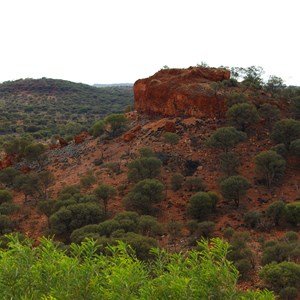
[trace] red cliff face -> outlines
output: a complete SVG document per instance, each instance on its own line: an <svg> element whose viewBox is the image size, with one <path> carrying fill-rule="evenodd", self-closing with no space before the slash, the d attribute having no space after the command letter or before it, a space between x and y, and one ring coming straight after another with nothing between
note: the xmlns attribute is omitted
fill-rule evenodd
<svg viewBox="0 0 300 300"><path fill-rule="evenodd" d="M165 69L161 70L149 78L139 80L135 82L134 87L135 109L140 113L151 115L180 116L190 116L199 117L203 116L212 117L223 117L225 113L225 103L224 98L220 95L216 95L211 87L211 83L230 79L230 72L224 69L197 67L191 67L187 69Z"/></svg>

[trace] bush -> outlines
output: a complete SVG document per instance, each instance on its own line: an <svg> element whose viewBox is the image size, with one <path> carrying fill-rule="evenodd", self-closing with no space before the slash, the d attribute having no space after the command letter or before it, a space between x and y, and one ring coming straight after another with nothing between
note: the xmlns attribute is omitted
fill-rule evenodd
<svg viewBox="0 0 300 300"><path fill-rule="evenodd" d="M0 183L4 184L6 186L12 186L14 183L15 178L19 175L20 175L20 171L19 171L12 167L8 167L0 171Z"/></svg>
<svg viewBox="0 0 300 300"><path fill-rule="evenodd" d="M262 213L257 211L248 211L244 216L244 220L247 226L247 227L256 228L260 223L262 217Z"/></svg>
<svg viewBox="0 0 300 300"><path fill-rule="evenodd" d="M280 294L280 298L286 300L292 300L297 299L298 293L298 289L293 287L286 287L282 289L281 288Z"/></svg>
<svg viewBox="0 0 300 300"><path fill-rule="evenodd" d="M291 142L297 139L300 139L300 121L297 121L293 119L284 119L282 120L281 120L276 123L275 124L271 134L271 138L274 142L278 144L283 143L286 147L289 150Z"/></svg>
<svg viewBox="0 0 300 300"><path fill-rule="evenodd" d="M200 191L204 189L205 188L205 184L204 186L202 178L198 177L187 176L185 181L185 185L188 191Z"/></svg>
<svg viewBox="0 0 300 300"><path fill-rule="evenodd" d="M19 209L19 206L14 203L10 202L5 202L0 205L0 215L7 215L11 214Z"/></svg>
<svg viewBox="0 0 300 300"><path fill-rule="evenodd" d="M242 176L238 175L239 176L231 176L221 182L220 186L223 197L228 200L234 201L236 207L239 207L240 201L246 194L247 191L251 186L247 180Z"/></svg>
<svg viewBox="0 0 300 300"><path fill-rule="evenodd" d="M280 155L284 158L286 158L287 154L288 154L288 150L286 148L285 144L281 143L282 144L278 144L271 148L271 150L275 151L276 153Z"/></svg>
<svg viewBox="0 0 300 300"><path fill-rule="evenodd" d="M226 152L228 153L223 153L219 155L220 167L221 171L225 173L227 176L231 176L236 174L237 173L237 169L240 164L238 156L233 152Z"/></svg>
<svg viewBox="0 0 300 300"><path fill-rule="evenodd" d="M247 278L248 273L251 271L252 267L252 265L249 259L245 258L243 259L241 259L234 262L234 265L240 273L242 278L243 279Z"/></svg>
<svg viewBox="0 0 300 300"><path fill-rule="evenodd" d="M173 145L179 144L178 143L180 139L180 136L178 134L169 132L166 132L164 135L165 142Z"/></svg>
<svg viewBox="0 0 300 300"><path fill-rule="evenodd" d="M137 181L149 178L155 178L159 176L160 172L161 162L158 158L154 157L142 157L131 162L128 166L129 171L128 174L128 179L131 181L137 182Z"/></svg>
<svg viewBox="0 0 300 300"><path fill-rule="evenodd" d="M216 204L216 200L207 193L205 192L199 192L195 194L190 198L189 203L187 207L187 211L188 215L195 219L200 220L202 220L206 218L215 210Z"/></svg>
<svg viewBox="0 0 300 300"><path fill-rule="evenodd" d="M258 276L267 283L270 287L276 291L280 291L287 287L291 287L299 289L300 287L300 265L296 264L296 263L284 261L285 262L278 263L274 262L263 267Z"/></svg>
<svg viewBox="0 0 300 300"><path fill-rule="evenodd" d="M295 118L296 119L300 119L300 96L296 97L295 97L291 99L291 103L290 108L292 113Z"/></svg>
<svg viewBox="0 0 300 300"><path fill-rule="evenodd" d="M270 187L275 180L279 180L284 174L286 163L282 156L278 154L275 151L271 150L267 150L269 151L264 151L258 154L255 158L256 171L258 175L262 177L265 181L268 187Z"/></svg>
<svg viewBox="0 0 300 300"><path fill-rule="evenodd" d="M147 214L152 213L152 205L161 202L163 199L163 192L164 188L163 184L159 181L155 179L146 179L137 183L124 199L124 204L127 210L133 210L143 214Z"/></svg>
<svg viewBox="0 0 300 300"><path fill-rule="evenodd" d="M141 157L156 157L155 153L152 148L148 147L143 147L139 149L139 153Z"/></svg>
<svg viewBox="0 0 300 300"><path fill-rule="evenodd" d="M182 174L176 173L172 175L171 180L171 187L173 191L177 191L182 187L184 179L184 176Z"/></svg>
<svg viewBox="0 0 300 300"><path fill-rule="evenodd" d="M228 152L231 148L235 147L238 143L243 141L246 140L247 136L244 132L240 131L233 127L223 127L218 129L210 136L206 142L207 146L221 149L226 152Z"/></svg>
<svg viewBox="0 0 300 300"><path fill-rule="evenodd" d="M83 189L89 189L95 182L96 184L96 177L90 174L84 176L80 179L80 183L81 187L85 188Z"/></svg>
<svg viewBox="0 0 300 300"><path fill-rule="evenodd" d="M226 102L227 107L229 107L229 108L234 105L237 104L246 103L247 101L247 96L246 98L245 94L235 92L231 94L230 94L227 99Z"/></svg>
<svg viewBox="0 0 300 300"><path fill-rule="evenodd" d="M285 207L286 211L285 209L286 214L285 217L286 217L286 221L295 226L299 225L300 223L300 202L298 201L299 202L295 202L287 204Z"/></svg>
<svg viewBox="0 0 300 300"><path fill-rule="evenodd" d="M125 115L121 114L112 114L105 117L104 122L105 125L108 126L109 129L112 136L113 137L119 135L126 130L127 125L128 121Z"/></svg>
<svg viewBox="0 0 300 300"><path fill-rule="evenodd" d="M11 232L12 228L13 228L13 224L11 220L5 215L1 215L0 213L0 234L6 234L10 232Z"/></svg>
<svg viewBox="0 0 300 300"><path fill-rule="evenodd" d="M259 120L259 116L257 111L254 105L246 103L242 103L240 104L236 104L229 108L226 114L226 116L230 124L238 129L238 130L245 131L256 124Z"/></svg>
<svg viewBox="0 0 300 300"><path fill-rule="evenodd" d="M261 118L265 121L266 125L269 129L271 129L273 124L280 119L280 110L276 107L270 104L266 103L262 104L264 105L261 105L258 111Z"/></svg>
<svg viewBox="0 0 300 300"><path fill-rule="evenodd" d="M94 194L96 198L98 201L103 203L105 216L107 216L107 208L109 200L116 196L116 189L113 187L105 184L101 184L94 190Z"/></svg>
<svg viewBox="0 0 300 300"><path fill-rule="evenodd" d="M13 198L12 194L9 191L0 189L0 204L8 202L11 202Z"/></svg>
<svg viewBox="0 0 300 300"><path fill-rule="evenodd" d="M272 219L276 226L279 226L279 221L284 218L285 210L285 203L281 201L275 201L269 205L266 211L266 215Z"/></svg>
<svg viewBox="0 0 300 300"><path fill-rule="evenodd" d="M161 235L163 231L162 225L161 224L157 222L157 219L151 216L147 215L143 215L139 218L138 227L138 232L143 235L146 236L154 237L158 235Z"/></svg>
<svg viewBox="0 0 300 300"><path fill-rule="evenodd" d="M105 130L105 126L104 121L100 120L102 121L97 121L97 122L93 124L92 128L90 130L90 134L94 136L92 137L97 137L102 135L103 134Z"/></svg>
<svg viewBox="0 0 300 300"><path fill-rule="evenodd" d="M291 154L296 156L296 157L300 158L300 139L295 139L297 140L292 141L290 145L290 152Z"/></svg>

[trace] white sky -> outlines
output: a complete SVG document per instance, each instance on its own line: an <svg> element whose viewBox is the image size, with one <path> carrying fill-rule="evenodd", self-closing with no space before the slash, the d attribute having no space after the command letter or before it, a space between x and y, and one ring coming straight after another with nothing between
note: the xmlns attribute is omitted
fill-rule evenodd
<svg viewBox="0 0 300 300"><path fill-rule="evenodd" d="M22 78L56 78L91 84L98 83L109 83L132 82L140 78L148 77L166 65L170 67L187 67L205 62L211 66L217 67L221 65L247 67L252 65L261 66L265 69L267 75L276 75L283 78L287 84L300 85L300 43L299 39L300 21L299 14L300 0L148 0L0 0L0 82Z"/></svg>

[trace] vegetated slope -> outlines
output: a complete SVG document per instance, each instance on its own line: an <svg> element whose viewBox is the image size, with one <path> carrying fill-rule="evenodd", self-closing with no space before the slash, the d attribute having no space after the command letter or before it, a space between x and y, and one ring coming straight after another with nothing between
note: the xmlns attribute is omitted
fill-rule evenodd
<svg viewBox="0 0 300 300"><path fill-rule="evenodd" d="M87 129L96 121L111 113L118 113L123 112L125 108L133 103L133 92L131 87L107 87L99 88L89 85L62 80L43 78L41 79L22 79L15 81L10 81L0 84L0 105L2 113L0 117L0 135L9 134L18 134L27 133L31 134L36 138L48 138L55 134L64 135L73 135Z"/></svg>

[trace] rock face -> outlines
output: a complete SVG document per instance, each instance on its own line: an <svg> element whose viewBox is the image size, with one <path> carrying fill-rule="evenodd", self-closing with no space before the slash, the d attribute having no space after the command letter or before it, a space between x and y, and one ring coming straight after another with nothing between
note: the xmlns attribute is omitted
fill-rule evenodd
<svg viewBox="0 0 300 300"><path fill-rule="evenodd" d="M213 90L212 83L230 79L230 72L224 69L197 67L191 67L187 69L165 69L161 70L149 78L137 80L134 85L135 109L140 113L151 115L178 116L188 116L201 117L203 116L220 118L224 116L226 110L224 97Z"/></svg>

